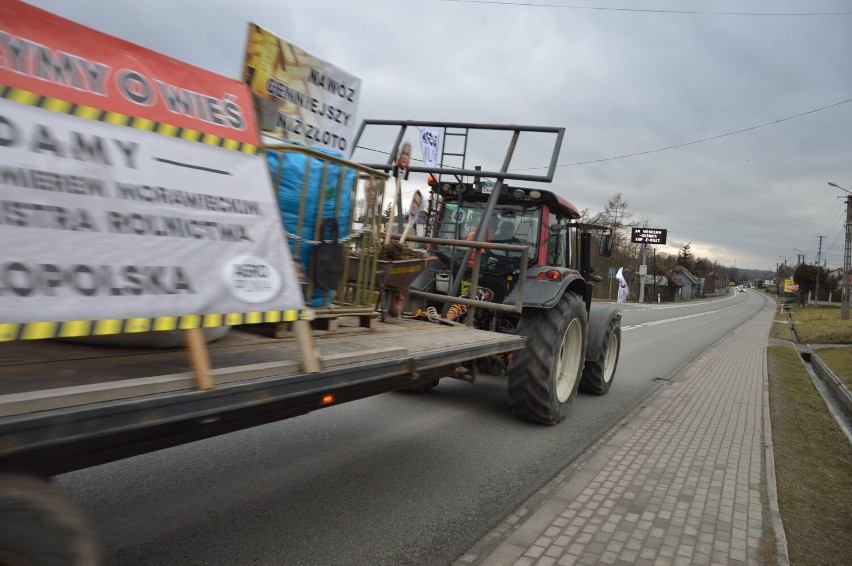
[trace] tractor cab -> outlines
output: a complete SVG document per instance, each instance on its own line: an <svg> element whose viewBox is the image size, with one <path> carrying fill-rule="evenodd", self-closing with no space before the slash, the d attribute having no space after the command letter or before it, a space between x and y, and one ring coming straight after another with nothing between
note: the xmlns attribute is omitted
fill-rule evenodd
<svg viewBox="0 0 852 566"><path fill-rule="evenodd" d="M491 214L487 213L488 201L491 195L487 184L477 183L457 184L433 183L431 188L440 204L432 229L432 237L438 239L476 241L480 226L485 227L480 241L528 247L527 267L542 266L571 267L573 229L571 222L581 216L575 206L549 191L511 186L504 186ZM480 250L480 285L493 292L495 300L502 301L514 285L521 267L522 251L495 248ZM442 268L451 273L463 263L467 248L451 244L436 243L431 246L431 252L442 261ZM468 272L473 266L473 258L468 260Z"/></svg>

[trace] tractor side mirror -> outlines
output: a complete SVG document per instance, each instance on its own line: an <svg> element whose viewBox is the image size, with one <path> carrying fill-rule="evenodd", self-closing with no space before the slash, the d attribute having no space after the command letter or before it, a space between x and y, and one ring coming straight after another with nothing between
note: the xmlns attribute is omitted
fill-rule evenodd
<svg viewBox="0 0 852 566"><path fill-rule="evenodd" d="M612 253L613 240L611 232L610 233L602 234L600 240L599 255L603 257L611 257Z"/></svg>

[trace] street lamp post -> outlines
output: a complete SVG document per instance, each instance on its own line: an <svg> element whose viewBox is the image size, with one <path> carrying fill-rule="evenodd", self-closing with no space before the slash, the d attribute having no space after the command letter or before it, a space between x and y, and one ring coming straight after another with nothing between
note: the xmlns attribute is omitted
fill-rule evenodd
<svg viewBox="0 0 852 566"><path fill-rule="evenodd" d="M798 266L806 263L805 253L799 249L793 248L793 250L799 253L796 255L801 257L797 257L797 270ZM796 292L797 298L797 302L801 305L805 305L805 299L800 289L797 288Z"/></svg>
<svg viewBox="0 0 852 566"><path fill-rule="evenodd" d="M845 245L844 247L843 290L841 308L841 320L849 320L850 286L850 277L852 277L852 192L841 186L833 182L827 182L831 186L840 189L850 194L846 199Z"/></svg>

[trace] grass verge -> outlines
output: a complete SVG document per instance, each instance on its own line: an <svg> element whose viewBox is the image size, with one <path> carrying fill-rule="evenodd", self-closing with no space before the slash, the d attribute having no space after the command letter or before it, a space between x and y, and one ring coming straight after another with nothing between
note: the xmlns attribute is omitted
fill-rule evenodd
<svg viewBox="0 0 852 566"><path fill-rule="evenodd" d="M776 310L776 314L770 332L770 338L781 340L793 341L793 337L789 326L786 312L779 308Z"/></svg>
<svg viewBox="0 0 852 566"><path fill-rule="evenodd" d="M787 539L791 564L846 564L852 554L852 537L850 533L852 518L852 448L830 414L793 348L773 345L768 349L769 403L779 504Z"/></svg>
<svg viewBox="0 0 852 566"><path fill-rule="evenodd" d="M852 343L852 319L846 320L840 320L840 307L816 306L803 307L795 304L790 309L796 324L796 330L800 343L817 344L823 344Z"/></svg>
<svg viewBox="0 0 852 566"><path fill-rule="evenodd" d="M820 358L847 388L852 390L852 347L832 347L828 348L820 348L815 351L816 355Z"/></svg>

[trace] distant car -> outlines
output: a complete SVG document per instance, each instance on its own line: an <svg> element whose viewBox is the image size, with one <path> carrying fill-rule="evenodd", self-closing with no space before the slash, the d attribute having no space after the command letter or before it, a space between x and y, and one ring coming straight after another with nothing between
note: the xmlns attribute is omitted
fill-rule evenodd
<svg viewBox="0 0 852 566"><path fill-rule="evenodd" d="M745 291L743 287L738 287L738 292L742 293L746 292Z"/></svg>

